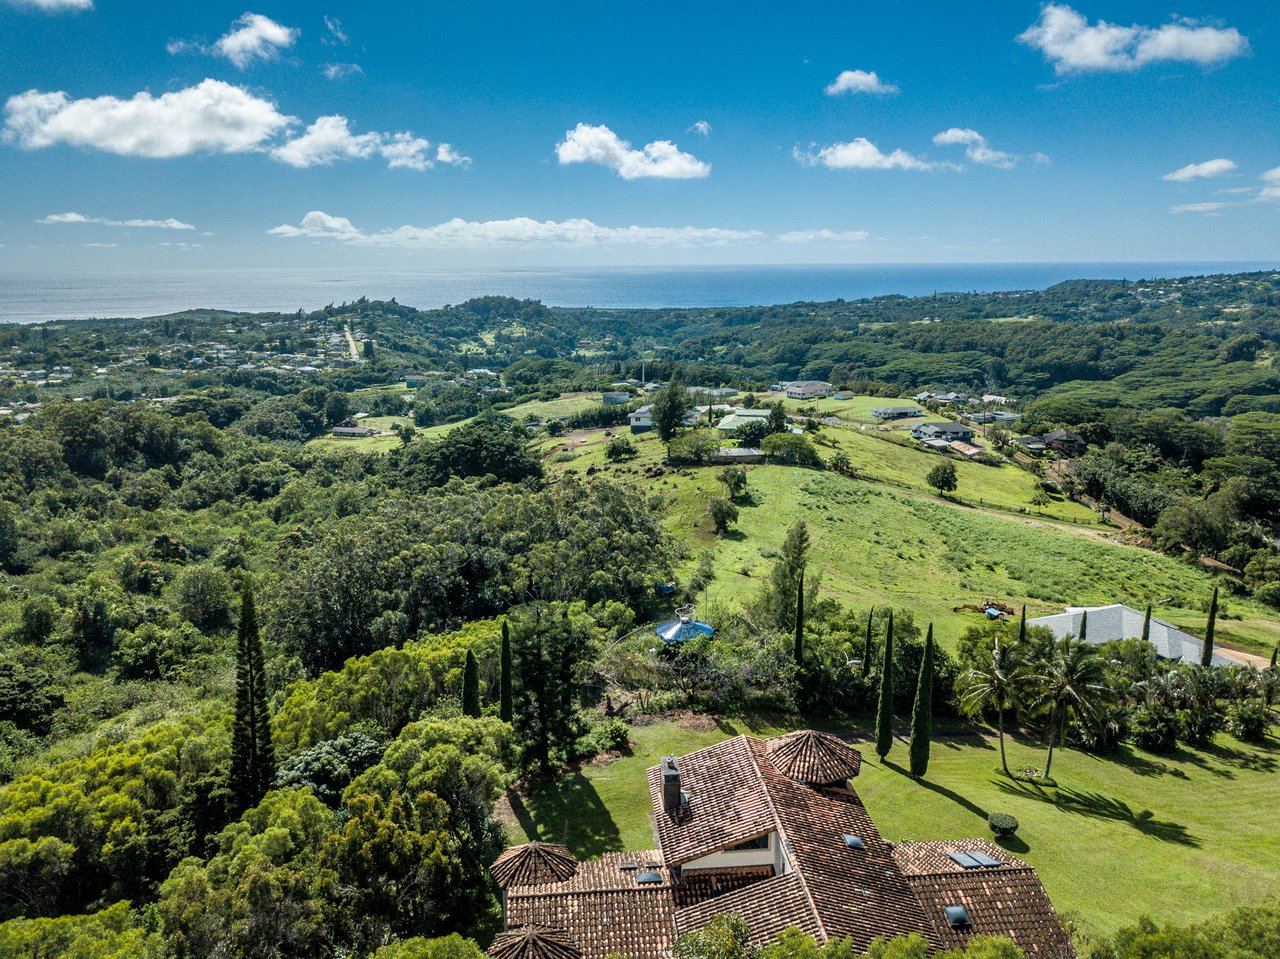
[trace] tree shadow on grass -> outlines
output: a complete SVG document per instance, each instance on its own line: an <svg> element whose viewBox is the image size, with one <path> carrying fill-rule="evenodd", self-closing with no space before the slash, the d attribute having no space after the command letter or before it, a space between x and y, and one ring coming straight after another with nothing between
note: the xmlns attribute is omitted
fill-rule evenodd
<svg viewBox="0 0 1280 959"><path fill-rule="evenodd" d="M590 780L577 770L537 786L526 798L512 791L508 793L508 800L516 820L527 835L538 840L564 843L578 859L595 858L605 852L622 850L623 844L618 826Z"/></svg>
<svg viewBox="0 0 1280 959"><path fill-rule="evenodd" d="M912 778L915 783L925 789L948 799L975 815L985 820L988 815L987 811L972 801L950 789L926 778L914 779L907 769L886 758L882 763L885 768L907 778Z"/></svg>
<svg viewBox="0 0 1280 959"><path fill-rule="evenodd" d="M1201 845L1200 839L1190 833L1184 825L1167 820L1158 819L1150 808L1135 812L1125 801L1098 792L1078 790L1068 787L1048 788L1027 783L1007 780L996 780L998 788L1008 795L1040 801L1052 805L1065 812L1090 818L1124 823L1144 834L1161 841L1196 847Z"/></svg>
<svg viewBox="0 0 1280 959"><path fill-rule="evenodd" d="M1176 766L1172 766L1156 757L1141 752L1126 744L1120 744L1107 754L1081 753L1100 762L1113 762L1140 776L1158 776L1165 775L1184 780L1189 778L1186 772Z"/></svg>
<svg viewBox="0 0 1280 959"><path fill-rule="evenodd" d="M996 836L993 841L1002 848L1011 853L1018 855L1030 851L1030 846L1020 837L1016 835L1012 835Z"/></svg>
<svg viewBox="0 0 1280 959"><path fill-rule="evenodd" d="M1243 749L1218 742L1213 742L1202 748L1203 752L1213 757L1224 764L1237 769L1254 772L1275 773L1280 766L1276 758L1274 748L1266 745L1260 745Z"/></svg>

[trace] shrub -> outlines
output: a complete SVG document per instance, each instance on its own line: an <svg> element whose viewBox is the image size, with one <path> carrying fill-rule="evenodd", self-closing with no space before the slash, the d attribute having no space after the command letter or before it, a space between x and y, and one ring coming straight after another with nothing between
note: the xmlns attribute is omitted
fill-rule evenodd
<svg viewBox="0 0 1280 959"><path fill-rule="evenodd" d="M625 437L619 437L612 439L607 445L605 451L605 458L611 462L633 459L637 455L637 451L633 443Z"/></svg>
<svg viewBox="0 0 1280 959"><path fill-rule="evenodd" d="M611 716L603 719L591 729L589 746L593 752L625 751L629 744L629 727L626 721L616 716Z"/></svg>
<svg viewBox="0 0 1280 959"><path fill-rule="evenodd" d="M1172 751L1177 746L1179 726L1176 714L1171 709L1141 705L1134 711L1131 725L1133 741L1140 748L1150 752L1165 753Z"/></svg>
<svg viewBox="0 0 1280 959"><path fill-rule="evenodd" d="M1015 817L1009 814L997 812L991 812L988 817L988 824L993 833L999 838L1006 838L1014 835L1019 827L1019 822Z"/></svg>
<svg viewBox="0 0 1280 959"><path fill-rule="evenodd" d="M1262 703L1255 699L1247 699L1232 704L1228 710L1226 728L1236 738L1246 742L1259 743L1265 740L1269 723L1269 713Z"/></svg>

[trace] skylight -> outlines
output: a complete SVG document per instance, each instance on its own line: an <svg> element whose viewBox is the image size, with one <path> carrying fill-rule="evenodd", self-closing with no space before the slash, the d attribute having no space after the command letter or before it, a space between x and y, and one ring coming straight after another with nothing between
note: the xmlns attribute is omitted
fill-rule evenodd
<svg viewBox="0 0 1280 959"><path fill-rule="evenodd" d="M966 908L962 905L948 905L944 907L944 911L949 924L953 930L968 930L972 928L972 924L968 915Z"/></svg>
<svg viewBox="0 0 1280 959"><path fill-rule="evenodd" d="M844 842L849 848L854 849L861 850L865 849L865 845L862 839L858 836L845 833L843 837Z"/></svg>
<svg viewBox="0 0 1280 959"><path fill-rule="evenodd" d="M965 869L975 869L997 867L1004 864L983 852L976 850L962 850L948 853L949 858Z"/></svg>
<svg viewBox="0 0 1280 959"><path fill-rule="evenodd" d="M656 872L646 871L638 873L636 877L636 883L641 885L654 884L661 884L663 880L660 874Z"/></svg>

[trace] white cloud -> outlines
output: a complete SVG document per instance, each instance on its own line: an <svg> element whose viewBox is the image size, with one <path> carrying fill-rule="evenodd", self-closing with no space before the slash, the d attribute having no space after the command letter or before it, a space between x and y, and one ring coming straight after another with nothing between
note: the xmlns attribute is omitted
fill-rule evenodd
<svg viewBox="0 0 1280 959"><path fill-rule="evenodd" d="M5 106L4 139L29 150L63 144L95 149L115 154L153 158L168 158L201 153L236 153L256 150L295 121L279 112L275 104L225 82L207 79L197 85L154 97L145 90L126 100L111 96L71 100L67 93L32 90L10 97Z"/></svg>
<svg viewBox="0 0 1280 959"><path fill-rule="evenodd" d="M76 212L67 212L58 214L51 214L34 221L39 224L93 224L120 227L165 229L172 230L195 230L194 226L174 218L158 219L137 219L117 220L99 217L92 217Z"/></svg>
<svg viewBox="0 0 1280 959"><path fill-rule="evenodd" d="M862 93L888 95L900 92L898 86L882 81L874 71L852 70L843 70L825 89L825 93L830 96L836 96L847 93L854 94Z"/></svg>
<svg viewBox="0 0 1280 959"><path fill-rule="evenodd" d="M985 138L975 130L964 128L951 128L934 135L933 142L937 145L963 145L967 157L973 162L1005 169L1013 168L1017 158L1008 153L992 149Z"/></svg>
<svg viewBox="0 0 1280 959"><path fill-rule="evenodd" d="M17 7L36 9L48 13L88 10L93 9L93 0L9 0L10 4Z"/></svg>
<svg viewBox="0 0 1280 959"><path fill-rule="evenodd" d="M698 120L685 132L695 132L705 138L708 137L712 129L711 124L705 120Z"/></svg>
<svg viewBox="0 0 1280 959"><path fill-rule="evenodd" d="M1237 168L1236 163L1226 158L1217 158L1199 163L1191 163L1163 176L1163 180L1175 182L1184 182L1200 178L1208 178L1222 176L1232 172Z"/></svg>
<svg viewBox="0 0 1280 959"><path fill-rule="evenodd" d="M327 38L322 38L321 42L327 45L341 45L345 46L349 44L349 38L343 29L340 21L335 17L324 15L323 20L326 28L330 36Z"/></svg>
<svg viewBox="0 0 1280 959"><path fill-rule="evenodd" d="M281 225L266 231L273 236L331 239L363 246L418 248L444 248L550 244L583 246L654 245L724 245L764 238L762 232L693 227L600 226L587 219L576 219L539 221L524 217L485 221L469 221L457 218L429 227L406 226L370 233L358 230L349 219L311 210L297 226Z"/></svg>
<svg viewBox="0 0 1280 959"><path fill-rule="evenodd" d="M1223 202L1197 202L1177 205L1170 208L1170 212L1175 214L1186 213L1192 213L1206 215L1216 215L1231 204Z"/></svg>
<svg viewBox="0 0 1280 959"><path fill-rule="evenodd" d="M1093 71L1131 71L1156 62L1187 62L1209 67L1244 54L1248 49L1248 41L1236 28L1222 28L1183 18L1177 19L1158 27L1137 25L1125 26L1100 21L1091 25L1086 18L1068 5L1049 3L1043 7L1039 21L1020 34L1017 40L1041 51L1059 74Z"/></svg>
<svg viewBox="0 0 1280 959"><path fill-rule="evenodd" d="M628 141L620 139L608 126L579 123L574 129L566 132L564 140L555 146L559 164L594 163L611 168L624 179L631 180L643 178L686 179L703 178L709 175L711 166L680 150L671 141L661 140L648 143L641 149L633 149Z"/></svg>
<svg viewBox="0 0 1280 959"><path fill-rule="evenodd" d="M833 169L885 170L891 169L928 170L937 168L938 164L933 164L903 150L896 149L886 154L864 137L860 137L848 142L833 144L820 149L815 153L802 151L797 147L793 149L793 156L801 163L807 165L820 165Z"/></svg>
<svg viewBox="0 0 1280 959"><path fill-rule="evenodd" d="M825 243L856 243L864 241L870 238L870 232L863 230L842 230L820 229L787 232L779 235L778 240L785 243L794 244Z"/></svg>
<svg viewBox="0 0 1280 959"><path fill-rule="evenodd" d="M430 142L409 132L353 134L346 117L339 115L321 116L299 135L280 141L298 120L280 113L275 104L222 81L207 79L196 86L155 97L144 91L127 100L109 96L72 101L65 92L45 93L34 89L7 100L2 140L31 150L66 144L128 156L171 158L200 153L268 152L275 159L297 168L325 165L341 159L382 157L390 167L425 170L433 165ZM436 150L435 162L465 166L470 160L446 144Z"/></svg>
<svg viewBox="0 0 1280 959"><path fill-rule="evenodd" d="M233 23L230 31L215 42L209 52L224 57L241 70L246 69L256 61L268 61L278 58L280 50L292 47L301 33L299 29L285 26L261 14L246 13Z"/></svg>
<svg viewBox="0 0 1280 959"><path fill-rule="evenodd" d="M271 155L276 159L296 168L305 168L330 164L336 160L363 158L379 156L387 160L389 167L424 171L432 165L427 153L431 143L408 132L390 134L374 132L356 135L351 132L348 119L340 115L321 116L300 135L271 150Z"/></svg>
<svg viewBox="0 0 1280 959"><path fill-rule="evenodd" d="M1264 201L1280 200L1280 167L1275 167L1261 174L1260 178L1266 185L1259 192L1258 199Z"/></svg>
<svg viewBox="0 0 1280 959"><path fill-rule="evenodd" d="M352 63L327 63L322 66L322 73L330 80L340 80L354 75L363 74L363 70L358 64Z"/></svg>
<svg viewBox="0 0 1280 959"><path fill-rule="evenodd" d="M448 165L463 166L470 166L472 162L471 157L464 155L460 153L448 143L441 143L437 145L436 156L436 162Z"/></svg>
<svg viewBox="0 0 1280 959"><path fill-rule="evenodd" d="M89 248L115 248L120 245L117 243L93 242L88 242L81 244L82 247Z"/></svg>

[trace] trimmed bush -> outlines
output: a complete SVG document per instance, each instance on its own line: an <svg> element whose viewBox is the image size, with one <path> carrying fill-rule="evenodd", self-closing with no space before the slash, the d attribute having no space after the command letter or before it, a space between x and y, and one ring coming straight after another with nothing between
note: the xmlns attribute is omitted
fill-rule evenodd
<svg viewBox="0 0 1280 959"><path fill-rule="evenodd" d="M988 824L993 833L999 838L1006 838L1015 834L1019 827L1019 821L1013 816L1005 813L993 812L988 815Z"/></svg>

